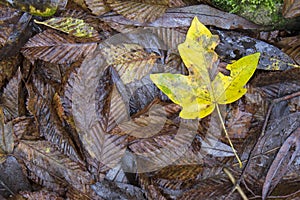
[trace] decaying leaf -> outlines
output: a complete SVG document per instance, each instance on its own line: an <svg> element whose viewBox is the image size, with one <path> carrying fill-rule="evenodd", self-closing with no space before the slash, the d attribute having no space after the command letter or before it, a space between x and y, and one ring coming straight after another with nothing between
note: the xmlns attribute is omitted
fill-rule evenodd
<svg viewBox="0 0 300 200"><path fill-rule="evenodd" d="M66 36L62 35L50 30L45 31L36 35L29 40L24 46L22 50L23 55L33 62L38 59L53 63L64 64L69 64L87 55L95 50L97 43L91 42L93 43L77 43L72 39Z"/></svg>
<svg viewBox="0 0 300 200"><path fill-rule="evenodd" d="M124 1L116 0L110 0L106 1L111 9L129 19L140 22L149 22L153 21L159 17L165 12L168 7L169 3L169 0L162 0L164 1L158 0L128 0Z"/></svg>
<svg viewBox="0 0 300 200"><path fill-rule="evenodd" d="M180 114L182 118L192 119L197 118L202 118L210 114L214 109L216 104L227 104L235 101L243 96L247 90L243 88L255 71L259 58L259 53L247 56L227 66L227 69L230 70L230 76L226 76L219 72L215 75L214 69L218 59L217 54L213 51L218 42L218 38L216 35L212 35L208 29L195 18L192 23L187 35L186 41L178 47L181 56L190 73L188 76L177 74L151 74L150 77L153 82L174 102L182 106L183 108Z"/></svg>
<svg viewBox="0 0 300 200"><path fill-rule="evenodd" d="M85 22L83 21L85 20L69 17L55 17L42 22L40 21L35 20L35 23L44 25L49 27L77 37L96 37L98 36L98 32L91 26Z"/></svg>

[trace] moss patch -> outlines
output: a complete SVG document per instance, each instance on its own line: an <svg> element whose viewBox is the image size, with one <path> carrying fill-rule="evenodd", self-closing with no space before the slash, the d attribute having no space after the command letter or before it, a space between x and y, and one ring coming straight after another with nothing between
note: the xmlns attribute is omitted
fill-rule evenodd
<svg viewBox="0 0 300 200"><path fill-rule="evenodd" d="M234 13L246 18L251 21L258 24L263 25L281 26L284 21L286 20L282 17L281 13L283 2L283 0L241 0L243 1L237 0L229 0L225 1L221 0L212 0L213 4L221 9L222 9L228 12Z"/></svg>

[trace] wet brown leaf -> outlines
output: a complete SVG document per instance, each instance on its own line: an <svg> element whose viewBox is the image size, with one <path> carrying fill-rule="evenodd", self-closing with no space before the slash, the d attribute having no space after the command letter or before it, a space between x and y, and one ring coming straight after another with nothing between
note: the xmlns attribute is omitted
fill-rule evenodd
<svg viewBox="0 0 300 200"><path fill-rule="evenodd" d="M5 117L5 121L7 122L20 116L26 113L22 113L22 109L23 111L25 109L25 105L22 105L22 103L20 99L18 99L23 97L20 94L19 87L21 87L20 82L21 84L21 73L19 68L15 75L11 78L9 82L5 87L1 96L0 97L1 102L0 104L3 108L3 110Z"/></svg>
<svg viewBox="0 0 300 200"><path fill-rule="evenodd" d="M107 3L111 9L119 14L120 14L129 19L132 20L144 23L145 22L149 22L153 21L161 16L165 12L168 7L169 3L169 0L165 0L161 1L157 0L128 0L124 1L114 0L108 0Z"/></svg>
<svg viewBox="0 0 300 200"><path fill-rule="evenodd" d="M50 30L45 31L36 35L29 40L24 46L22 50L23 55L33 62L38 59L48 62L52 63L63 64L70 64L91 53L96 49L97 43L91 42L93 43L77 43L71 38L66 36Z"/></svg>
<svg viewBox="0 0 300 200"><path fill-rule="evenodd" d="M143 47L133 44L127 44L123 43L125 44L115 46L111 45L102 49L101 52L105 57L108 64L113 66L118 73L120 77L124 84L127 84L139 80L149 74L153 67L155 62L159 56L153 53L148 53L144 51Z"/></svg>
<svg viewBox="0 0 300 200"><path fill-rule="evenodd" d="M105 75L102 70L106 70L100 67L103 66L103 58L99 56L99 52L94 52L93 56L87 58L82 64L75 78L72 96L72 112L76 126L77 126L79 137L83 145L84 150L88 153L88 160L89 164L95 167L98 172L103 172L116 166L120 161L125 151L126 146L126 136L112 135L106 132L107 124L102 124L103 121L107 123L107 119L97 119L97 115L95 107L96 101L95 95L98 85L100 79L101 81L101 75ZM100 99L105 104L110 96L109 95L110 91L108 89ZM102 113L101 108L99 108L100 114ZM109 117L109 115L101 116L102 117ZM95 54L97 58L93 60ZM98 67L90 67L95 65Z"/></svg>
<svg viewBox="0 0 300 200"><path fill-rule="evenodd" d="M226 121L227 131L230 136L230 138L245 138L249 131L253 117L252 118L252 113L246 110L245 105L240 101L239 100L239 104L234 107L232 111L232 112L229 113L226 118L227 122Z"/></svg>
<svg viewBox="0 0 300 200"><path fill-rule="evenodd" d="M276 44L283 49L281 50L290 56L290 57L294 59L295 62L299 65L300 65L300 47L299 43L300 41L300 37L299 35L297 36L284 38Z"/></svg>
<svg viewBox="0 0 300 200"><path fill-rule="evenodd" d="M59 119L58 115L53 107L50 107L55 93L54 88L48 84L42 81L37 78L35 78L32 84L28 84L27 88L29 92L29 99L27 105L28 109L35 118L39 128L40 135L45 137L49 141L50 141L54 144L56 144L59 149L71 158L77 162L81 162L81 156L78 151L79 147L75 146L80 144L75 144L72 138Z"/></svg>
<svg viewBox="0 0 300 200"><path fill-rule="evenodd" d="M16 56L19 52L20 48L24 45L31 36L32 34L31 27L29 24L31 19L31 15L27 13L22 13L15 10L6 8L1 5L0 6L1 11L0 20L1 29L0 36L0 60L6 59L8 57L12 56Z"/></svg>
<svg viewBox="0 0 300 200"><path fill-rule="evenodd" d="M266 199L267 197L272 191L280 181L287 171L289 167L296 157L300 150L300 128L297 128L284 142L278 152L269 169L263 186L262 193L262 199Z"/></svg>
<svg viewBox="0 0 300 200"><path fill-rule="evenodd" d="M2 106L1 108L0 106L0 164L4 162L8 154L12 153L12 152L14 148L14 141L12 127L12 122L9 122L5 123L5 119Z"/></svg>
<svg viewBox="0 0 300 200"><path fill-rule="evenodd" d="M45 179L44 186L53 188L57 187L56 184L60 185L60 187L68 183L70 184L78 190L84 192L88 189L91 179L90 174L86 171L84 166L79 163L73 161L69 158L58 151L50 142L46 141L29 141L21 140L15 150L15 154L22 158L22 159L30 173L33 173L40 180L39 183L43 183Z"/></svg>
<svg viewBox="0 0 300 200"><path fill-rule="evenodd" d="M0 72L1 70L0 77L0 88L2 88L13 76L17 70L18 69L18 65L21 63L21 59L20 56L14 56L16 57L11 57L7 59L3 60L0 60Z"/></svg>
<svg viewBox="0 0 300 200"><path fill-rule="evenodd" d="M86 3L88 8L91 10L94 15L101 15L105 13L110 11L110 9L106 4L104 0L85 0Z"/></svg>
<svg viewBox="0 0 300 200"><path fill-rule="evenodd" d="M294 18L298 16L300 16L300 1L298 0L285 0L283 6L282 13L285 18Z"/></svg>

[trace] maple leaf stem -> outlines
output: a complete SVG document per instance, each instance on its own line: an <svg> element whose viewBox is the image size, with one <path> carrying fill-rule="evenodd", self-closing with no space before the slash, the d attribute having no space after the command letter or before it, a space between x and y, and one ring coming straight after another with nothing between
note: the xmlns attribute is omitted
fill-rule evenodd
<svg viewBox="0 0 300 200"><path fill-rule="evenodd" d="M232 149L235 156L238 161L240 168L242 168L242 166L243 166L241 161L237 153L237 152L234 147L232 142L226 129L224 121L219 108L219 106L216 102L215 106L216 104L217 112L219 117L224 131L227 139Z"/></svg>

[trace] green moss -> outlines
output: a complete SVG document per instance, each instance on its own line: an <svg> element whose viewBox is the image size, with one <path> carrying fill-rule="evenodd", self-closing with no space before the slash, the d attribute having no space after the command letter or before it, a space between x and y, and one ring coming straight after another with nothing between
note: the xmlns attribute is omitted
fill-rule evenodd
<svg viewBox="0 0 300 200"><path fill-rule="evenodd" d="M228 12L234 13L246 18L251 21L258 24L265 25L279 26L285 21L281 14L282 4L283 6L283 0L229 0L225 1L221 0L212 0L213 4L222 9Z"/></svg>

